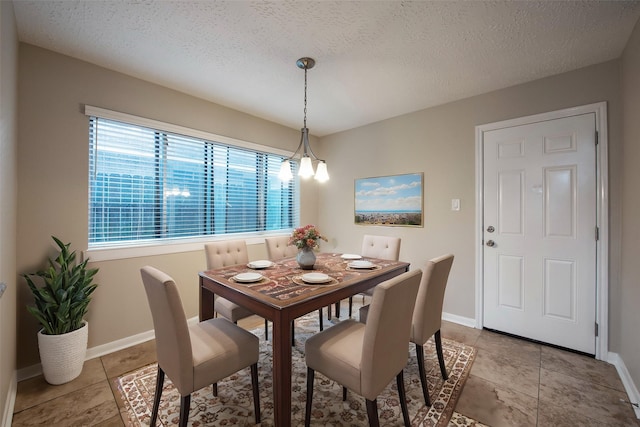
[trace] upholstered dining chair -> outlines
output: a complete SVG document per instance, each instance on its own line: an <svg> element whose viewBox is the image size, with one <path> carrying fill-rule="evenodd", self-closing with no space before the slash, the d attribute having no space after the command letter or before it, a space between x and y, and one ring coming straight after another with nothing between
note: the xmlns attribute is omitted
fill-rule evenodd
<svg viewBox="0 0 640 427"><path fill-rule="evenodd" d="M274 261L279 260L285 258L296 256L298 250L296 246L289 244L289 236L283 236L265 237L265 243L268 259Z"/></svg>
<svg viewBox="0 0 640 427"><path fill-rule="evenodd" d="M257 337L225 319L212 319L189 326L186 317L176 283L170 276L153 267L145 266L140 270L152 315L155 333L158 368L154 400L150 425L155 427L164 382L165 374L169 376L181 396L179 426L186 426L189 414L191 393L212 384L214 396L217 396L217 382L245 368L250 366L252 382L255 421L260 424L260 411L257 363L259 356L259 345Z"/></svg>
<svg viewBox="0 0 640 427"><path fill-rule="evenodd" d="M205 244L205 252L207 265L207 269L215 269L240 264L247 264L249 260L246 242L241 239L236 240L230 240L218 241ZM253 312L226 299L221 297L216 297L214 304L214 311L220 315L235 323L254 314ZM265 318L265 339L268 339L268 322Z"/></svg>
<svg viewBox="0 0 640 427"><path fill-rule="evenodd" d="M365 235L364 234L360 256L389 260L398 261L400 252L401 238L391 236ZM353 297L349 298L348 314L350 318L352 314ZM375 288L373 288L363 292L359 295L367 296L371 297Z"/></svg>
<svg viewBox="0 0 640 427"><path fill-rule="evenodd" d="M427 261L422 269L423 273L413 314L410 341L416 345L416 354L424 399L427 406L431 405L427 383L424 359L424 345L433 335L442 378L446 381L448 376L442 350L441 329L442 308L446 285L454 258L453 254L447 254ZM365 306L360 309L360 322L367 322L369 306Z"/></svg>
<svg viewBox="0 0 640 427"><path fill-rule="evenodd" d="M407 363L407 347L409 343L411 320L422 272L418 269L399 275L376 286L373 295L367 324L363 324L349 318L307 339L305 346L305 355L307 366L307 394L305 420L305 427L310 425L315 370L343 385L343 400L346 400L346 390L350 389L366 399L367 412L370 426L378 426L377 397L394 377L396 378L401 407L405 426L410 425L404 389L403 370Z"/></svg>
<svg viewBox="0 0 640 427"><path fill-rule="evenodd" d="M411 341L415 345L421 383L426 406L430 406L430 402L424 362L424 345L430 337L434 336L435 345L442 377L446 382L448 376L443 356L441 336L441 323L443 303L448 278L454 258L453 254L448 254L427 261L423 269L423 274L412 319Z"/></svg>

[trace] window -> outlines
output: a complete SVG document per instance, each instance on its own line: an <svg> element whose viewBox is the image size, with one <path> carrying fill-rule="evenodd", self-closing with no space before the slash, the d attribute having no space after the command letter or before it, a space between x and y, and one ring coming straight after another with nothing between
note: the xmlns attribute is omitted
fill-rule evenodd
<svg viewBox="0 0 640 427"><path fill-rule="evenodd" d="M128 122L98 116L89 112L108 111L86 106L89 117L89 248L95 248L207 236L240 233L244 235L291 229L298 224L298 186L295 181L281 182L278 176L281 161L288 155L268 152L268 148L238 141L238 145L218 141L230 139L211 135L190 136L199 132L167 125L183 133L158 129L163 124L140 119L145 124L152 123L154 127Z"/></svg>

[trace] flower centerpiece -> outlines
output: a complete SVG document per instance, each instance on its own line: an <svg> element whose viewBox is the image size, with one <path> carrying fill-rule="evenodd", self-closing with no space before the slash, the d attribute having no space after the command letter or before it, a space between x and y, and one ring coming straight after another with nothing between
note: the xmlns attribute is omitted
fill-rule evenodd
<svg viewBox="0 0 640 427"><path fill-rule="evenodd" d="M297 257L298 263L302 269L313 269L316 258L313 250L319 246L319 240L329 241L324 237L314 225L307 225L295 229L292 234L289 240L289 244L296 246L299 250Z"/></svg>

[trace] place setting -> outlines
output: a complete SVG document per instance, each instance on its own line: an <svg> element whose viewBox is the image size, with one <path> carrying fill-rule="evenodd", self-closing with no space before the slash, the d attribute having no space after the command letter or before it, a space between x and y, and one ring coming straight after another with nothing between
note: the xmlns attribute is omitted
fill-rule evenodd
<svg viewBox="0 0 640 427"><path fill-rule="evenodd" d="M257 260L253 261L250 261L247 265L247 267L256 270L265 269L270 267L274 264L272 261L268 260Z"/></svg>
<svg viewBox="0 0 640 427"><path fill-rule="evenodd" d="M268 280L268 278L256 271L249 271L236 274L230 278L230 281L241 284L251 284L261 282ZM247 267L253 270L263 270L270 267L275 263L269 260L255 260L257 261L252 261L246 264Z"/></svg>
<svg viewBox="0 0 640 427"><path fill-rule="evenodd" d="M324 286L337 284L339 281L326 274L317 272L308 273L293 277L292 280L295 284L306 286L315 286L322 285Z"/></svg>
<svg viewBox="0 0 640 427"><path fill-rule="evenodd" d="M363 258L361 255L353 254L344 254L340 257L344 260L347 261L347 265L346 270L376 270L382 267L370 261L362 259Z"/></svg>
<svg viewBox="0 0 640 427"><path fill-rule="evenodd" d="M240 284L248 284L260 282L267 279L262 274L255 272L242 272L244 273L239 273L231 277L229 280Z"/></svg>

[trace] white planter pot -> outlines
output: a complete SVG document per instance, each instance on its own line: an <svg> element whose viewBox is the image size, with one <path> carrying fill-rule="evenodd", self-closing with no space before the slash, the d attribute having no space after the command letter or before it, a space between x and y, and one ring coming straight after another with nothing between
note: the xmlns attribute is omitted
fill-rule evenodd
<svg viewBox="0 0 640 427"><path fill-rule="evenodd" d="M77 330L65 334L57 335L47 335L42 333L42 330L38 332L38 343L40 356L44 377L47 382L53 385L63 384L72 380L79 376L82 370L86 354L88 339L88 322L84 321L84 326Z"/></svg>

